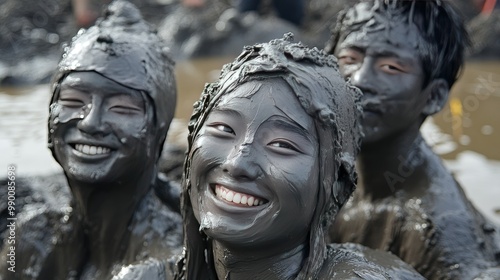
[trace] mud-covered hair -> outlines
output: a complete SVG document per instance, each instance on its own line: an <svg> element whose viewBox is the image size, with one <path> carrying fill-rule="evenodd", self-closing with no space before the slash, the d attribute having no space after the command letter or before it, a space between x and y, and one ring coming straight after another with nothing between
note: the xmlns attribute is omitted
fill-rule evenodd
<svg viewBox="0 0 500 280"><path fill-rule="evenodd" d="M450 4L443 0L360 0L356 5L363 3L369 3L373 12L371 17L355 20L353 6L347 8L340 12L336 23L332 30L331 36L324 50L333 54L337 46L352 32L365 28L375 31L384 28L390 28L391 24L400 24L402 19L415 24L425 44L419 48L420 60L425 73L424 86L434 79L442 78L447 81L450 88L458 78L459 72L465 60L465 51L470 43L469 37L465 29L463 20ZM394 22L396 18L400 22Z"/></svg>
<svg viewBox="0 0 500 280"><path fill-rule="evenodd" d="M155 129L153 133L159 145L157 158L159 158L164 141L175 112L177 92L174 69L175 64L171 57L168 49L158 35L155 29L143 19L139 9L130 2L122 0L115 0L105 9L103 17L98 20L96 24L88 29L82 29L72 38L71 43L64 48L64 52L52 79L52 87L51 112L56 107L61 83L70 72L96 72L102 76L126 87L140 91L148 104L152 104L153 110L146 111L154 124ZM52 133L55 124L51 113L49 120L49 147L53 152Z"/></svg>
<svg viewBox="0 0 500 280"><path fill-rule="evenodd" d="M338 211L355 189L357 176L354 166L360 143L361 133L359 118L361 111L358 101L360 97L360 91L345 82L338 70L337 62L335 57L315 48L308 48L300 43L293 43L293 35L289 33L281 39L246 47L235 61L224 66L218 81L206 85L200 100L195 103L193 112L189 125L188 148L184 169L181 209L184 220L184 254L177 266L176 279L216 279L213 261L211 257L210 242L205 234L199 231L200 225L194 215L190 199L191 179L190 171L192 162L193 145L197 135L211 111L216 106L223 96L233 91L244 82L257 80L281 79L289 85L302 107L312 118L315 124L319 145L319 182L318 201L311 225L308 243L309 255L296 279L315 279L326 257L325 235L329 226Z"/></svg>

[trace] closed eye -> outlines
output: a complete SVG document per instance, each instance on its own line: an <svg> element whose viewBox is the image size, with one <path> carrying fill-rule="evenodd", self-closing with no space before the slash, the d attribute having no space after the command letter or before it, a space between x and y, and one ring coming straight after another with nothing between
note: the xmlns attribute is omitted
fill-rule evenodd
<svg viewBox="0 0 500 280"><path fill-rule="evenodd" d="M141 113L142 111L141 109L136 107L122 106L114 106L109 109L112 111L119 114L132 114Z"/></svg>
<svg viewBox="0 0 500 280"><path fill-rule="evenodd" d="M85 105L83 101L78 99L67 98L61 99L57 102L63 106L71 108L80 108L84 106Z"/></svg>

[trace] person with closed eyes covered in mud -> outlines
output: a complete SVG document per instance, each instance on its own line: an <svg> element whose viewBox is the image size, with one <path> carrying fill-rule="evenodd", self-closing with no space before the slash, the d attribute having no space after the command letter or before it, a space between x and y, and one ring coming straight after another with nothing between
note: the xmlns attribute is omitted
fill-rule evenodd
<svg viewBox="0 0 500 280"><path fill-rule="evenodd" d="M18 218L16 271L12 272L2 267L0 278L7 279L118 279L149 279L168 279L168 259L181 252L182 238L182 224L179 209L179 189L159 177L157 164L175 109L177 92L174 75L174 64L167 49L149 24L143 20L139 10L129 2L118 0L111 3L102 19L89 29L80 31L66 48L54 75L48 125L49 131L48 140L53 156L63 169L69 186L71 198L67 205L55 207L49 203L27 204ZM168 198L159 196L159 189L171 194Z"/></svg>

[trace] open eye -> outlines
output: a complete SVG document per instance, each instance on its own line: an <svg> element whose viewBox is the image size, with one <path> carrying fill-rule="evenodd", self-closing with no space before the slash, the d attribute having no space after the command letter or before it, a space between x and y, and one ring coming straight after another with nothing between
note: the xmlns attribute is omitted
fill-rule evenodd
<svg viewBox="0 0 500 280"><path fill-rule="evenodd" d="M216 136L224 136L235 135L235 133L233 129L229 126L223 123L214 123L208 125L209 131Z"/></svg>
<svg viewBox="0 0 500 280"><path fill-rule="evenodd" d="M349 65L356 64L363 61L363 54L358 51L351 49L344 49L342 50L341 50L338 56L339 64L342 65Z"/></svg>
<svg viewBox="0 0 500 280"><path fill-rule="evenodd" d="M386 73L391 74L407 73L405 67L400 64L397 60L388 58L389 59L382 59L379 61L379 65L380 69Z"/></svg>
<svg viewBox="0 0 500 280"><path fill-rule="evenodd" d="M388 64L384 64L386 65L381 65L381 69L385 72L391 74L395 74L399 73L404 72L402 69L396 66Z"/></svg>
<svg viewBox="0 0 500 280"><path fill-rule="evenodd" d="M301 151L293 144L288 141L280 139L276 140L275 140L269 143L268 146L272 147L272 149L281 154L287 154L296 153L300 153Z"/></svg>

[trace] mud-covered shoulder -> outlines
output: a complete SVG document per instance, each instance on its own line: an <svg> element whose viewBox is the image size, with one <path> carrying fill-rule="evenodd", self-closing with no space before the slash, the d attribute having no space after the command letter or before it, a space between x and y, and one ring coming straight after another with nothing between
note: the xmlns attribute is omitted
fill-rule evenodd
<svg viewBox="0 0 500 280"><path fill-rule="evenodd" d="M418 271L427 270L425 275L431 278L435 277L445 279L464 278L470 278L487 269L497 266L500 262L500 233L498 227L481 214L468 198L460 185L444 166L440 160L434 160L434 174L430 174L432 181L428 191L421 201L422 208L426 210L428 226L432 228L433 234L427 245L428 255L434 257L427 257L427 268L421 267Z"/></svg>
<svg viewBox="0 0 500 280"><path fill-rule="evenodd" d="M63 207L59 209L54 209L42 203L32 203L25 206L22 213L17 217L15 243L3 246L1 257L0 274L5 279L11 279L12 270L8 271L10 265L7 261L6 257L9 250L14 246L15 256L15 279L48 279L47 277L56 279L71 278L72 275L76 276L76 270L82 261L80 255L79 251L83 250L83 245L82 230L78 228L73 212L71 207ZM51 271L47 271L47 267L55 267Z"/></svg>
<svg viewBox="0 0 500 280"><path fill-rule="evenodd" d="M328 256L326 261L320 274L319 279L403 279L407 280L412 279L425 279L409 265L404 262L394 255L388 252L370 249L358 244L346 243L344 244L332 244L328 245Z"/></svg>

